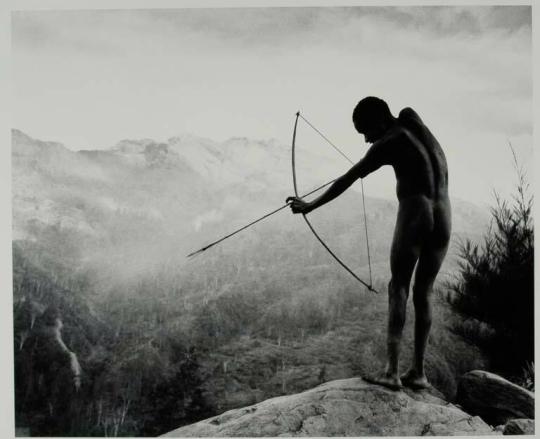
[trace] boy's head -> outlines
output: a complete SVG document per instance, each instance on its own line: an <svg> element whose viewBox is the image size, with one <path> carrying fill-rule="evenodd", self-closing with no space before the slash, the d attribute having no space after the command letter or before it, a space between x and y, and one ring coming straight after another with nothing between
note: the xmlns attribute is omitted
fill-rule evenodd
<svg viewBox="0 0 540 439"><path fill-rule="evenodd" d="M385 133L392 121L393 117L386 102L379 98L370 96L360 100L353 112L353 122L356 129L359 133L364 134L366 142L372 143L380 138Z"/></svg>

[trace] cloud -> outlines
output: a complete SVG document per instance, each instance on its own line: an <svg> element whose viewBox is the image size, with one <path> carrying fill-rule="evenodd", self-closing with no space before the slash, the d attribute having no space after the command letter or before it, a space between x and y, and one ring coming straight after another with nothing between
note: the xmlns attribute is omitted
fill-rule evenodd
<svg viewBox="0 0 540 439"><path fill-rule="evenodd" d="M418 29L422 28L429 32L439 35L450 36L457 34L463 35L468 34L476 35L492 30L505 30L511 32L524 28L531 29L531 6L479 6L475 7L465 6L428 6L426 7L409 7L385 8L388 15L395 23L412 28Z"/></svg>
<svg viewBox="0 0 540 439"><path fill-rule="evenodd" d="M422 7L364 7L286 7L264 8L195 8L128 10L17 11L12 13L13 23L13 39L16 44L39 46L58 44L63 44L84 50L110 50L117 42L124 43L123 38L134 38L137 34L141 41L150 38L183 38L190 34L204 35L208 39L216 39L223 42L249 46L288 44L295 41L310 40L315 35L322 33L327 36L339 31L344 23L384 23L398 29L449 37L455 35L478 34L497 30L511 33L531 28L531 6L456 7L436 6Z"/></svg>
<svg viewBox="0 0 540 439"><path fill-rule="evenodd" d="M111 44L110 37L114 34L114 30L103 25L107 19L106 11L13 11L12 16L12 46L15 51L26 51L39 52L50 50L71 54L75 52L103 55L118 55L118 45Z"/></svg>
<svg viewBox="0 0 540 439"><path fill-rule="evenodd" d="M429 7L230 8L155 10L56 11L26 11L13 13L14 119L16 126L41 139L58 139L74 148L106 148L122 138L166 138L189 132L219 140L237 136L253 138L277 138L284 143L289 143L294 112L299 108L351 156L358 159L364 150L351 123L351 109L364 95L377 95L387 100L395 114L404 106L414 106L448 150L449 160L456 165L472 150L475 163L490 155L494 147L505 149L507 138L531 139L532 129L532 59L531 8L527 6L475 7ZM507 163L503 153L476 178L494 182ZM466 196L473 181L464 175L456 187ZM378 186L392 196L389 185L376 179Z"/></svg>

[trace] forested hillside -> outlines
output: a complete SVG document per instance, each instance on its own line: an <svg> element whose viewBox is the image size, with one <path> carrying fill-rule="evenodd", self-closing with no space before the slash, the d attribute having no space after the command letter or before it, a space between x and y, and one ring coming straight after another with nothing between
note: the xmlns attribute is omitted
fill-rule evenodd
<svg viewBox="0 0 540 439"><path fill-rule="evenodd" d="M221 143L186 135L161 144L150 140L124 141L109 150L73 152L56 143L37 141L18 131L13 131L13 281L17 427L29 428L32 435L133 436L156 435L226 410L278 395L298 392L325 381L372 372L382 365L385 341L388 256L397 206L394 200L366 199L374 285L382 294L370 293L334 262L296 216L284 211L198 256L186 260L187 254L282 204L291 191L288 173L288 147L276 143L235 139ZM333 249L363 276L368 276L360 195L353 189L329 206L311 214L312 221ZM483 364L481 353L448 330L454 317L444 302L437 299L428 362L428 377L451 399L455 392L455 376ZM81 370L80 389L73 381L66 363L46 370L39 366L43 354L37 333L48 324L42 320L45 310L55 308L62 319L62 342L77 355ZM463 238L479 239L488 221L488 210L454 199L454 244ZM457 259L453 245L440 279L455 273ZM411 351L404 348L404 365L410 359ZM408 325L406 337L410 341L412 327ZM306 160L316 163L316 155Z"/></svg>

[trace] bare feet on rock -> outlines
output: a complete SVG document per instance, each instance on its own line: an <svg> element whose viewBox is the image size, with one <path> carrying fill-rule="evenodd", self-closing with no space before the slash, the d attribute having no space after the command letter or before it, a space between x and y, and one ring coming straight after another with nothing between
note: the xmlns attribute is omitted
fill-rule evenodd
<svg viewBox="0 0 540 439"><path fill-rule="evenodd" d="M429 383L425 374L419 374L415 369L411 369L400 377L403 385L412 389L416 390L427 389L431 388L431 384Z"/></svg>
<svg viewBox="0 0 540 439"><path fill-rule="evenodd" d="M388 388L392 390L401 390L403 387L399 376L390 374L385 372L375 376L366 376L362 377L365 381L372 384L381 385Z"/></svg>

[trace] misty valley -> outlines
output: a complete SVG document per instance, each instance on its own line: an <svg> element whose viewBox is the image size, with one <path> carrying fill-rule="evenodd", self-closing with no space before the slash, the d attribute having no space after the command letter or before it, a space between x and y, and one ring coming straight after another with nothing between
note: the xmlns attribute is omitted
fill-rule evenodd
<svg viewBox="0 0 540 439"><path fill-rule="evenodd" d="M222 142L186 135L160 143L150 140L124 140L108 150L72 151L57 143L40 141L13 129L12 134L13 246L13 291L16 427L33 436L154 436L206 418L276 396L297 393L327 381L375 373L385 360L388 260L397 207L397 201L366 197L374 285L381 295L368 291L332 260L299 219L285 211L211 249L189 259L185 255L281 204L291 192L288 145L238 138ZM490 223L490 209L457 199L453 201L453 236L451 248L437 283L433 325L427 359L428 379L451 402L456 396L457 378L465 372L490 366L487 352L455 329L463 319L449 304L449 285L459 278L464 263L459 250L464 242L481 243ZM310 217L337 253L364 275L368 275L361 196L354 188ZM412 359L413 312L410 302L402 364ZM80 369L78 381L73 378L74 363L57 360L64 352L73 352ZM48 308L56 311L52 323L46 318ZM61 327L55 332L49 329L60 319ZM315 163L318 157L308 155L306 164ZM67 350L57 355L58 345Z"/></svg>

